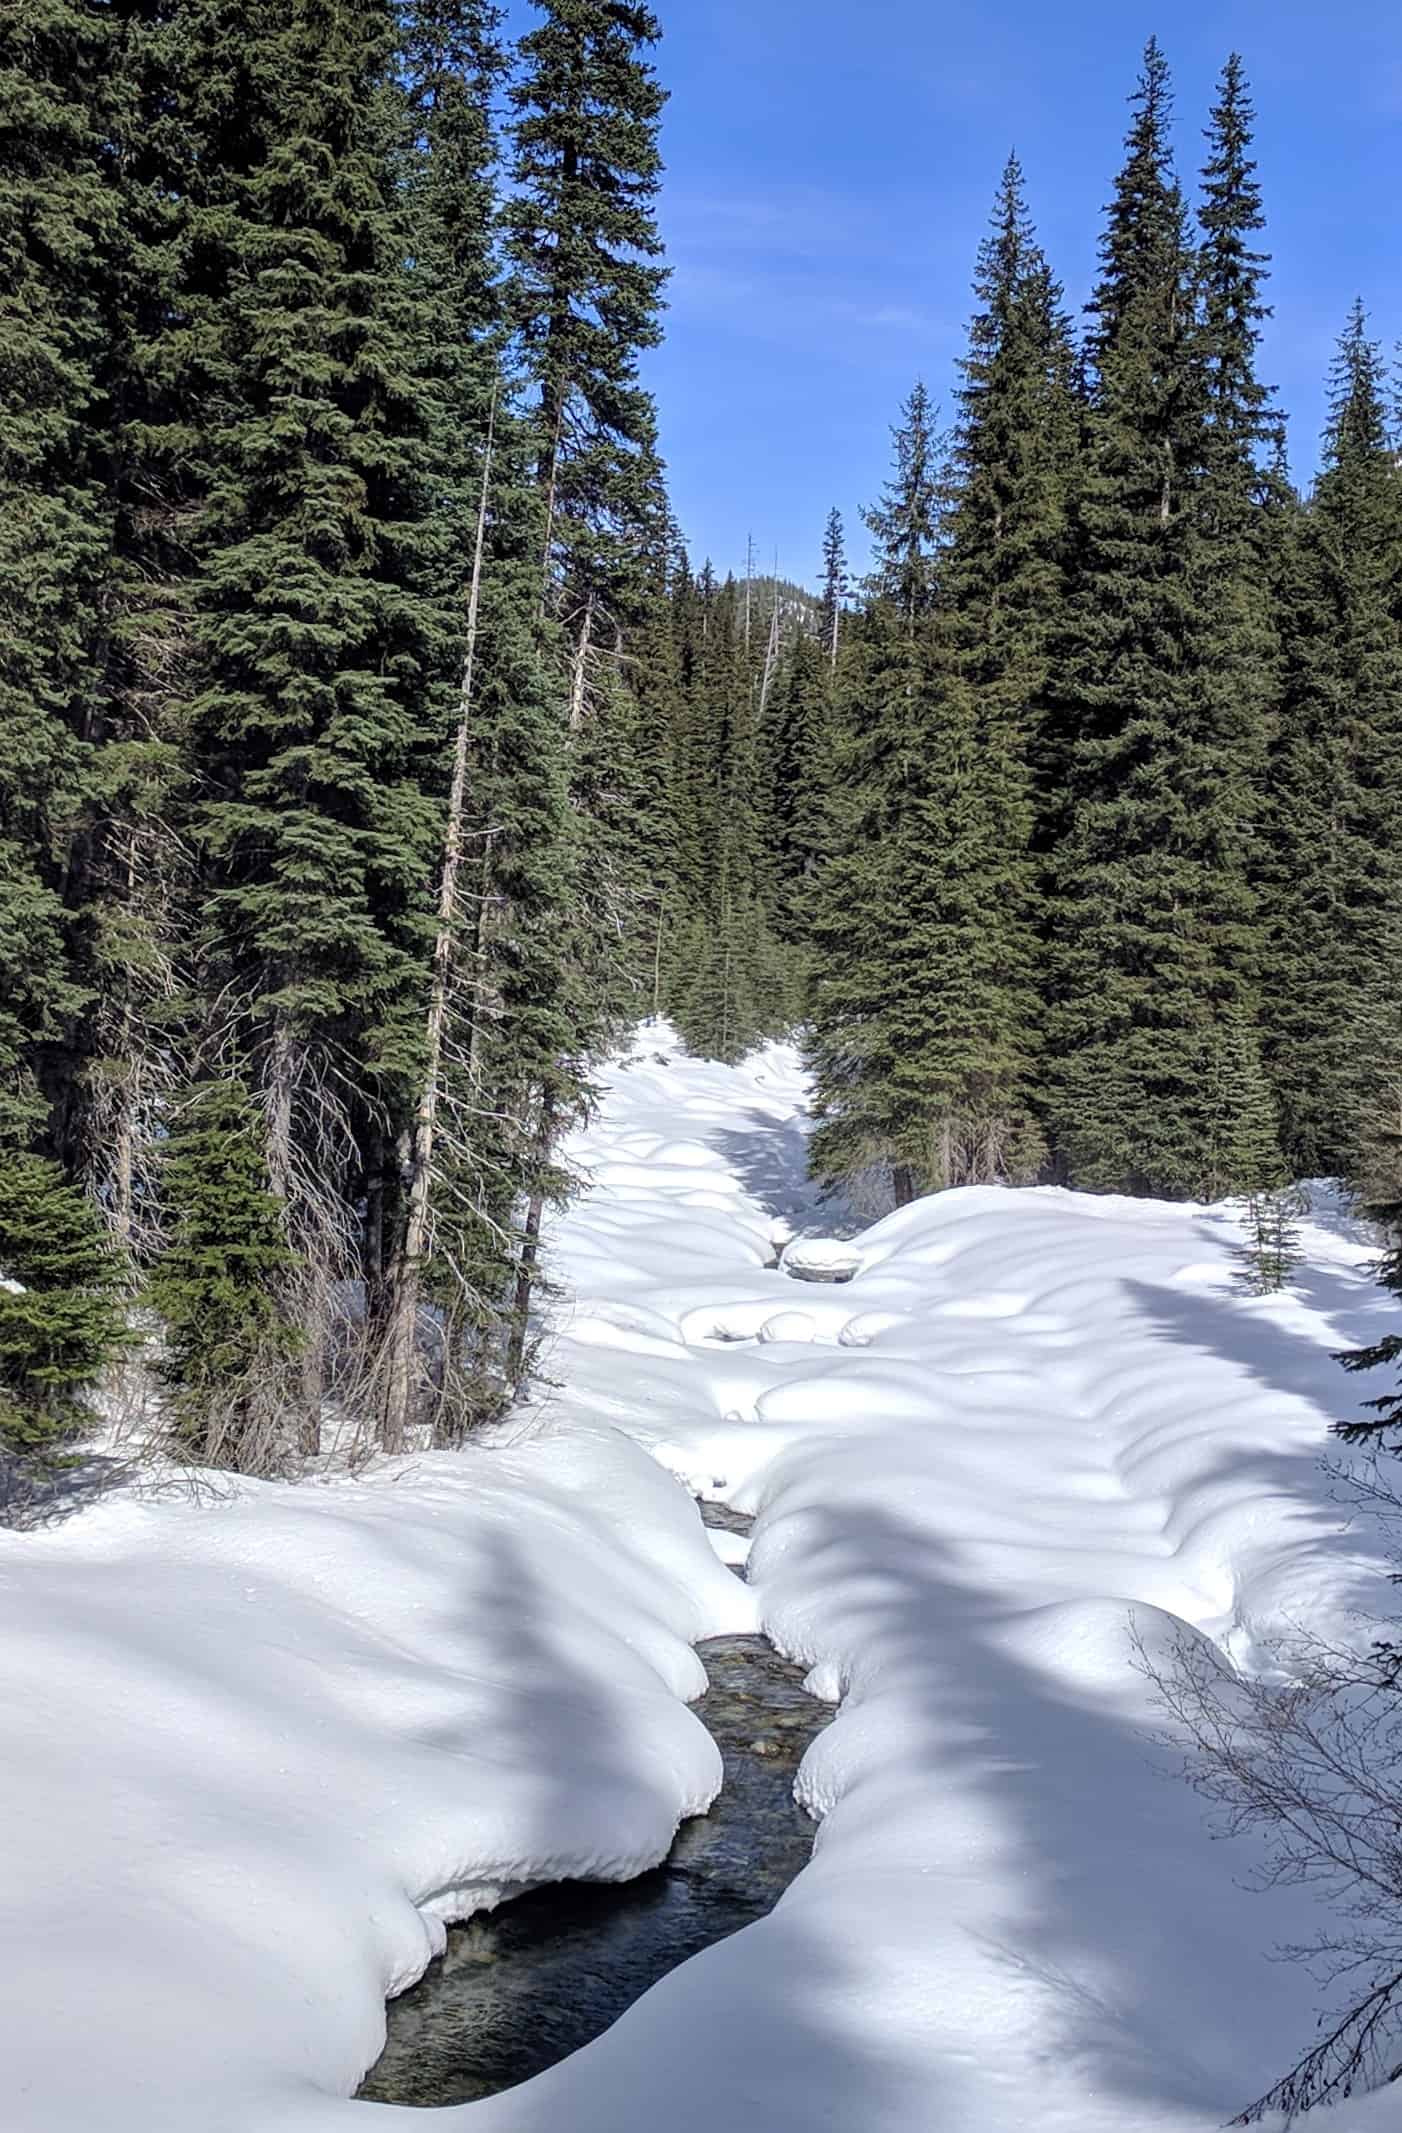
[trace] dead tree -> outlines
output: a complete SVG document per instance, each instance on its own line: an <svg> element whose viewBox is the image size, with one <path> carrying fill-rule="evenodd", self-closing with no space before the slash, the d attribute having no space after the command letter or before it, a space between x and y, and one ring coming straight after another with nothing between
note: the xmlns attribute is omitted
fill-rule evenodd
<svg viewBox="0 0 1402 2133"><path fill-rule="evenodd" d="M385 1343L385 1371L380 1443L387 1452L402 1451L407 1435L422 1268L429 1240L434 1154L445 1033L458 931L473 693L485 536L495 436L496 395L494 390L490 411L475 536L452 776L444 834L437 917L425 1035L423 1078L412 1137L404 1234L392 1282Z"/></svg>

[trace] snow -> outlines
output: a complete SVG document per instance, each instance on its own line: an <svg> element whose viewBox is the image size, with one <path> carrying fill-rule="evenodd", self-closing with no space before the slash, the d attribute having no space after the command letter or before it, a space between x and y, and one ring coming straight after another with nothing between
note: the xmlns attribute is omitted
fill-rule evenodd
<svg viewBox="0 0 1402 2133"><path fill-rule="evenodd" d="M682 1816L704 1810L721 1782L718 1751L685 1703L705 1686L694 1639L752 1625L751 1596L716 1557L696 1510L648 1458L613 1432L582 1425L511 1450L432 1456L350 1485L300 1488L247 1485L211 1505L111 1504L46 1534L0 1539L0 1698L7 1717L0 1780L0 2021L5 2133L164 2133L261 2128L305 2094L350 2092L381 2049L384 1996L411 1981L443 1943L443 1924L524 1885L568 1875L626 1878L661 1859Z"/></svg>
<svg viewBox="0 0 1402 2133"><path fill-rule="evenodd" d="M842 1710L804 1759L799 1793L821 1820L814 1858L770 1916L673 1972L597 2042L531 2083L438 2117L476 2133L816 2133L1207 2133L1260 2092L1311 2037L1317 1987L1272 1950L1319 1925L1307 1893L1246 1891L1251 1847L1219 1845L1147 1736L1155 1718L1131 1632L1152 1657L1188 1635L1253 1668L1298 1621L1343 1637L1388 1599L1374 1536L1349 1527L1318 1466L1330 1420L1367 1395L1330 1357L1387 1323L1365 1243L1325 1195L1302 1226L1307 1259L1286 1295L1252 1299L1234 1285L1232 1211L1039 1192L966 1191L916 1203L846 1241L804 1175L804 1081L793 1050L776 1045L734 1069L688 1061L657 1025L610 1076L601 1113L569 1152L590 1187L550 1234L552 1273L568 1295L545 1366L557 1388L519 1441L303 1490L243 1486L206 1505L112 1501L53 1531L0 1540L0 1695L8 1720L0 1786L0 2049L7 2074L5 2133L319 2133L411 2115L345 2101L382 2036L381 1995L418 1974L452 1915L559 1874L628 1875L660 1858L680 1816L703 1809L720 1778L715 1749L685 1704L703 1685L694 1640L758 1622ZM1322 2133L1378 2133L1402 2119L1394 2091L1319 2116ZM757 1513L752 1540L703 1530L688 1491Z"/></svg>

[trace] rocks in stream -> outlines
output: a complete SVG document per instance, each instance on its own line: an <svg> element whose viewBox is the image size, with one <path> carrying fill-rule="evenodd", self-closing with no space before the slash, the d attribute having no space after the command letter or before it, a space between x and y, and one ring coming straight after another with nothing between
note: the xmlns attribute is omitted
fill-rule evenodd
<svg viewBox="0 0 1402 2133"><path fill-rule="evenodd" d="M780 1270L792 1279L813 1283L841 1284L851 1281L861 1269L863 1260L860 1246L854 1242L831 1238L808 1237L794 1239L784 1249L780 1262Z"/></svg>

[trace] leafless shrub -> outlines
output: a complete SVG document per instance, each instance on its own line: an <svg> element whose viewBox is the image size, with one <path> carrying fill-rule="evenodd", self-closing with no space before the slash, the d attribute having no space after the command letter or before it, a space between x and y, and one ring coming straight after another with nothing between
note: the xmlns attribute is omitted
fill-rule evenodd
<svg viewBox="0 0 1402 2133"><path fill-rule="evenodd" d="M1236 1674L1206 1641L1184 1632L1167 1661L1138 1645L1139 1667L1153 1684L1165 1720L1164 1739L1181 1754L1183 1773L1214 1810L1214 1832L1228 1838L1250 1833L1265 1839L1266 1857L1247 1885L1308 1887L1319 1893L1341 1921L1340 1931L1280 1950L1282 1957L1304 1963L1330 1995L1314 2042L1282 2078L1231 2122L1243 2126L1280 2111L1288 2122L1312 2107L1379 2087L1402 2076L1402 1648L1382 1641L1361 1654L1303 1634L1281 1653L1283 1679L1249 1678Z"/></svg>

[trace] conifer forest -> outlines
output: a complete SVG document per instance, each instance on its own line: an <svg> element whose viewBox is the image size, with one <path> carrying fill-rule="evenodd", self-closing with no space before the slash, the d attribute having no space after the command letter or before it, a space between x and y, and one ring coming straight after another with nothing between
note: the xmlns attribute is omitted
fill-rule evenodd
<svg viewBox="0 0 1402 2133"><path fill-rule="evenodd" d="M433 2108L437 2133L1017 2133L1399 2133L1402 2060L1402 302L1393 267L1402 16L1370 0L1317 8L1186 0L1155 38L1115 0L870 0L0 0L0 2133L358 2133Z"/></svg>
<svg viewBox="0 0 1402 2133"><path fill-rule="evenodd" d="M96 1384L115 1384L191 1463L287 1475L350 1431L361 1450L455 1443L509 1406L535 1367L543 1224L576 1186L561 1143L590 1108L598 1067L639 1022L667 1017L694 1057L736 1063L763 1039L795 1035L814 1081L814 1174L875 1212L959 1184L1055 1182L1088 1193L1250 1203L1263 1233L1288 1227L1290 1180L1339 1175L1384 1219L1402 1209L1402 489L1387 319L1360 304L1340 321L1318 473L1291 483L1284 410L1260 370L1270 266L1245 67L1225 58L1196 168L1174 168L1169 62L1151 40L1131 92L1121 168L1106 175L1095 288L1074 310L1036 234L1036 180L1008 158L957 309L968 328L952 401L915 379L892 418L890 463L813 530L810 585L692 555L672 512L645 362L665 331L668 270L658 226L667 47L642 0L540 0L514 40L490 0L14 0L0 7L0 1272L0 1444L15 1470L62 1452ZM848 561L864 523L871 569Z"/></svg>

